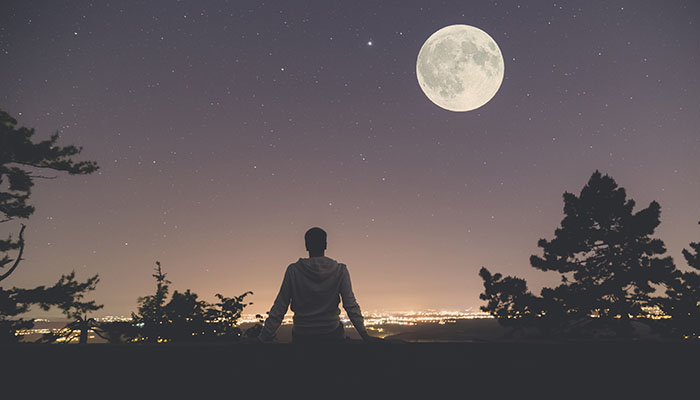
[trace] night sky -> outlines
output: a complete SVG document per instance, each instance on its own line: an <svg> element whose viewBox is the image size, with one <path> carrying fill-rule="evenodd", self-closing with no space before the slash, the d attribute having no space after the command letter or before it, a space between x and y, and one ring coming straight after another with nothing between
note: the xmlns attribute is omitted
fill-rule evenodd
<svg viewBox="0 0 700 400"><path fill-rule="evenodd" d="M136 298L155 291L152 269L159 259L175 290L191 289L210 302L216 292L231 296L253 290L251 312L265 312L273 302L286 266L304 255L303 233L314 225L328 231L328 256L347 264L362 310L455 309L479 308L482 283L476 272L481 267L526 278L533 291L558 282L558 274L536 271L528 262L539 238L550 238L563 217L563 191L578 193L596 169L613 177L642 208L657 199L663 210L657 234L682 269L686 265L679 251L700 237L700 78L700 1L634 1L564 2L389 1L373 2L118 1L114 2L3 1L0 5L0 107L37 132L37 141L59 129L62 143L84 146L80 159L97 160L99 173L38 181L31 199L37 210L27 223L25 260L5 285L25 287L51 283L74 268L81 280L97 272L102 279L92 297L106 306L97 315L127 315L136 309ZM416 58L423 42L437 29L454 24L474 25L496 40L505 59L505 79L494 99L477 110L457 114L437 107L422 93L416 78ZM2 236L18 230L19 222L2 224Z"/></svg>

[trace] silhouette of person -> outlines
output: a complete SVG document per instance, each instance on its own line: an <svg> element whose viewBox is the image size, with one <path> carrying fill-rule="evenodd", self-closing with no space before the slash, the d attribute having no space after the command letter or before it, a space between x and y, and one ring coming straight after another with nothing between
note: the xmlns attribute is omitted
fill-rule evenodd
<svg viewBox="0 0 700 400"><path fill-rule="evenodd" d="M339 317L340 312L338 305L342 296L343 307L355 328L365 341L376 339L369 336L365 328L363 316L353 293L349 273L346 265L338 262L324 255L327 245L327 234L322 228L314 227L306 231L305 238L306 249L309 253L309 258L301 258L287 267L281 287L258 338L264 342L272 341L290 304L294 313L292 335L292 343L342 342L345 338L343 325Z"/></svg>

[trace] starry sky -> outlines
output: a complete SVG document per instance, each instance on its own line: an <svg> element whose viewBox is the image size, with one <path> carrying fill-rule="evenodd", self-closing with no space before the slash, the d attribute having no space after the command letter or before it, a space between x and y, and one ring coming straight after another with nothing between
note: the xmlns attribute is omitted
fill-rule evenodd
<svg viewBox="0 0 700 400"><path fill-rule="evenodd" d="M210 302L216 292L230 296L253 290L251 312L265 312L273 302L286 266L304 255L303 233L314 225L328 231L328 256L347 263L362 310L478 309L482 283L477 273L480 266L526 278L532 290L557 283L559 276L531 269L528 260L539 238L551 238L563 215L563 191L578 193L595 169L612 176L642 208L656 199L662 206L662 222L656 233L681 268L686 265L679 251L700 237L700 161L700 3L693 1L634 1L490 1L272 2L250 1L121 1L115 2L3 1L0 5L0 107L37 132L37 140L60 130L62 143L84 146L80 158L98 161L99 173L38 181L31 199L37 210L27 223L25 261L5 284L23 287L52 283L73 268L82 280L97 272L102 279L92 297L106 306L98 315L127 315L136 309L136 297L154 292L152 268L159 259L175 290L191 289ZM505 77L498 94L482 108L464 113L447 112L431 103L417 84L415 65L419 48L434 31L452 24L474 25L496 40L505 59ZM18 229L16 222L1 225L3 236Z"/></svg>

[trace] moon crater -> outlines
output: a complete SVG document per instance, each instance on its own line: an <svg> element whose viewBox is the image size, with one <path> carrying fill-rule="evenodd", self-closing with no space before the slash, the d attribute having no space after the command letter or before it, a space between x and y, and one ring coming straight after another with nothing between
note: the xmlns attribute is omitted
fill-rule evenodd
<svg viewBox="0 0 700 400"><path fill-rule="evenodd" d="M504 76L504 62L500 49L494 40L482 30L468 25L451 25L439 30L429 37L421 48L417 58L416 71L419 85L428 98L438 106L451 111L468 111L481 107L493 98L500 87Z"/></svg>

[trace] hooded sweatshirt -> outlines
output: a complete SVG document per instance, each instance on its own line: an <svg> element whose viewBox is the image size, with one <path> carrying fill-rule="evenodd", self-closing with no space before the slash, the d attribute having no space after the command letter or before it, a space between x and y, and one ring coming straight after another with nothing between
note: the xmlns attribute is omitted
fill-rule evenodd
<svg viewBox="0 0 700 400"><path fill-rule="evenodd" d="M293 322L293 329L296 334L321 334L328 333L338 328L340 311L338 307L341 296L346 313L358 332L365 332L364 322L360 308L353 293L349 273L345 264L339 263L328 257L321 257L301 258L295 263L291 264L287 267L281 287L267 318L260 335L262 340L271 340L275 335L289 306L294 313Z"/></svg>

